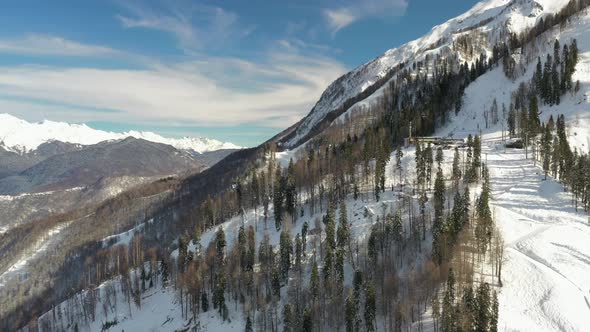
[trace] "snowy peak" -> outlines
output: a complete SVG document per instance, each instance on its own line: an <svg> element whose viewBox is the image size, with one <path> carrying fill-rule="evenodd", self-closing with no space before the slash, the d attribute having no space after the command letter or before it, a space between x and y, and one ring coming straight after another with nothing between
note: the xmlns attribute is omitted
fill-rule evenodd
<svg viewBox="0 0 590 332"><path fill-rule="evenodd" d="M0 147L13 152L24 153L36 150L43 143L54 141L85 145L90 145L105 141L120 140L128 137L132 137L158 143L170 145L181 150L187 150L202 153L225 149L240 149L238 145L202 137L198 138L188 137L179 139L163 137L152 132L138 131L131 131L122 133L108 132L91 128L84 124L72 124L47 120L35 123L31 123L8 114L0 114Z"/></svg>
<svg viewBox="0 0 590 332"><path fill-rule="evenodd" d="M483 53L491 57L493 45L502 40L507 41L511 33L520 33L533 26L543 17L556 13L568 4L569 0L486 0L478 3L467 12L442 24L433 27L431 31L422 37L398 47L387 51L379 57L358 67L334 81L324 92L309 114L294 128L282 135L280 143L287 148L294 148L311 138L323 123L336 118L368 95L373 95L375 91L367 91L371 87L376 90L395 77L395 70L407 68L428 58L432 59L438 56L451 58L455 58L460 61L472 63ZM456 47L455 42L464 35L471 35L476 42L471 53Z"/></svg>

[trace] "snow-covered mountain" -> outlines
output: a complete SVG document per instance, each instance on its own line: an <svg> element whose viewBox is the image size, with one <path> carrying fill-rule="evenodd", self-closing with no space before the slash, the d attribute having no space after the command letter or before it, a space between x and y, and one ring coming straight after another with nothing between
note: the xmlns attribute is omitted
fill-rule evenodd
<svg viewBox="0 0 590 332"><path fill-rule="evenodd" d="M0 146L9 151L21 153L29 152L37 149L41 144L52 141L58 141L75 144L90 145L105 141L119 140L129 137L170 145L181 150L187 150L202 153L225 149L239 149L240 147L234 144L203 137L196 138L192 137L185 137L180 139L163 137L152 132L140 131L130 131L122 133L110 132L93 129L84 124L71 124L63 122L56 122L47 120L35 123L31 123L8 114L0 114Z"/></svg>
<svg viewBox="0 0 590 332"><path fill-rule="evenodd" d="M575 207L569 195L554 178L543 179L541 168L522 150L506 150L499 141L504 135L504 119L491 126L484 125L484 114L494 102L505 106L511 103L511 94L523 83L531 79L536 62L519 59L523 72L516 78L507 78L500 66L494 67L469 84L464 91L461 110L435 131L436 136L450 135L460 138L477 132L482 134L484 159L489 168L493 193L491 205L498 227L505 239L506 261L503 270L503 285L493 285L500 295L499 331L583 331L585 325L590 273L587 215ZM288 147L296 147L313 137L342 114L357 111L350 101L367 104L382 94L382 89L373 87L396 77L396 70L438 55L471 62L482 52L490 56L494 44L499 40L506 40L508 34L526 31L547 15L555 13L569 2L565 0L484 0L466 13L432 29L426 36L395 49L343 76L328 88L309 115L291 129L279 136L279 141ZM119 277L108 281L97 288L99 308L107 308L91 319L75 305L91 293L82 291L42 316L39 322L47 330L70 330L82 326L87 330L122 329L131 330L203 328L210 331L244 330L246 315L230 306L230 322L222 322L216 312L201 313L197 318L183 316L182 298L178 299L172 287L163 287L160 280L141 295L135 305L131 304L129 294L125 299L123 283ZM535 47L527 50L535 59L553 51L553 42L557 37L564 43L576 38L580 49L580 58L573 79L581 84L581 91L564 95L560 105L540 105L541 121L546 122L551 115L565 114L568 125L568 137L579 151L587 151L590 144L590 34L590 12L587 8L561 27L555 26L531 42ZM353 238L362 241L367 238L375 221L373 216L400 203L400 195L387 189L379 201L372 199L369 192L361 202L349 197L346 203ZM256 226L256 246L267 234L273 247L279 246L280 234L271 227L262 229L261 206L224 220L202 233L200 245L205 249L222 227L227 234L228 250L234 243L240 226ZM218 174L246 162L247 158L238 159L238 152L232 160L226 160L209 174L204 174L194 179L194 187L185 186L185 192L198 192L200 188L213 187L206 180L213 178L232 178ZM415 148L403 149L403 173L398 176L406 180L410 197L409 187L416 177ZM308 203L302 205L303 214L291 227L292 235L300 232L305 221L310 224L322 218L323 213L313 214ZM141 224L129 231L104 238L118 244L129 243L133 234L140 234L145 227ZM421 254L404 257L407 274L431 254L428 245ZM466 33L475 37L473 56L453 43ZM386 186L397 183L393 153L385 168ZM474 280L495 283L485 259L480 271L476 269ZM413 325L412 329L435 330L428 309L417 318L426 321L425 326ZM284 167L295 154L296 150L277 153L277 159ZM445 174L451 174L452 150L445 150L443 166ZM274 218L274 206L269 208L269 219ZM26 255L15 263L27 262L30 256ZM64 320L59 313L68 311L70 316ZM321 231L311 234L319 237L317 243L321 241ZM177 250L172 253L171 258L179 257ZM192 206L197 199L186 199ZM346 280L352 279L348 267ZM358 95L371 90L360 100ZM131 272L131 281L139 272ZM144 224L153 226L151 219ZM192 243L188 249L196 250ZM115 305L127 301L128 305ZM277 302L279 308L285 303Z"/></svg>
<svg viewBox="0 0 590 332"><path fill-rule="evenodd" d="M465 13L442 24L436 26L425 36L388 51L375 59L360 66L336 80L327 88L309 114L293 129L284 133L281 142L286 147L293 148L311 138L323 122L328 122L355 106L348 104L369 88L376 89L395 77L398 70L409 68L427 58L455 56L462 62L472 63L483 53L490 57L494 45L501 40L507 41L511 33L520 33L533 26L547 15L554 14L565 6L570 0L483 0ZM477 44L472 44L473 52L467 52L455 44L464 35L476 36ZM371 93L372 98L377 94Z"/></svg>

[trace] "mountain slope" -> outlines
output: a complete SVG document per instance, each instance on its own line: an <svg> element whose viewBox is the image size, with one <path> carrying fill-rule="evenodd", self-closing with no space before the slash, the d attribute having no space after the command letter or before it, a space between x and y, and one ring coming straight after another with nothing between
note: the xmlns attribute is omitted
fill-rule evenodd
<svg viewBox="0 0 590 332"><path fill-rule="evenodd" d="M360 66L336 80L328 87L310 113L293 129L282 134L280 141L286 148L293 148L306 141L340 115L352 107L351 103L355 103L363 99L360 95L369 89L376 90L395 77L396 73L405 68L410 68L428 58L456 56L462 62L474 63L476 57L483 53L491 57L493 45L502 40L507 41L511 33L520 33L531 27L544 17L557 12L567 4L569 0L486 0L478 3L466 13L433 28L427 35L396 48L389 50L379 57L366 64ZM456 43L464 35L476 36L480 43L471 45L473 50L463 50ZM374 99L375 94L370 93Z"/></svg>
<svg viewBox="0 0 590 332"><path fill-rule="evenodd" d="M16 175L0 179L0 193L9 194L36 191L46 191L76 187L83 187L94 183L104 177L116 177L127 176L146 177L160 175L177 174L189 171L198 172L205 167L189 154L178 150L171 146L130 137L123 140L103 142L78 151L67 152L53 156L23 171Z"/></svg>
<svg viewBox="0 0 590 332"><path fill-rule="evenodd" d="M500 330L542 330L546 329L583 330L583 323L581 319L587 312L583 305L585 288L588 284L584 277L590 272L585 257L589 254L583 240L588 227L581 224L581 216L573 211L566 194L559 193L557 182L542 182L539 169L522 158L522 150L502 157L502 150L493 146L501 135L502 123L484 129L484 115L494 99L498 99L500 104L509 102L510 93L523 81L530 79L531 70L522 61L527 70L524 75L513 81L506 78L500 67L492 67L468 86L464 96L464 105L459 113L449 119L450 123L439 130L434 134L461 137L480 132L484 134L484 153L488 153L490 169L492 176L497 216L508 243L509 259L504 273L505 289L499 290L501 302ZM228 159L210 170L190 178L186 181L178 196L184 195L168 211L165 221L174 221L184 225L194 219L194 204L203 201L204 194L199 189L209 189L218 194L235 183L235 178L251 171L246 163L255 158L254 152L242 151L243 159L237 159L238 153L234 154L235 163ZM529 19L535 21L547 11L556 10L561 2L537 1L485 1L459 18L454 28L461 29L478 26L468 31L496 31L489 34L502 32L500 20L496 21L497 17L513 12L527 24ZM415 164L410 163L415 159L414 150L410 149L404 150L404 167L406 178L407 192L396 195L392 189L381 196L381 202L373 198L371 184L361 189L361 202L349 200L346 204L355 208L349 215L355 238L360 241L366 238L368 231L375 222L374 216L386 211L403 207L402 195L417 203L417 196L411 193ZM261 208L247 211L244 215L231 214L231 202L223 200L220 204L221 224L213 222L201 238L205 247L219 228L228 230L228 244L234 241L240 225L258 223L257 239L268 233L273 245L279 244L279 231L275 231L272 225L267 229L262 230ZM140 300L146 305L139 313L132 311L130 303L128 312L115 310L98 319L111 319L116 316L124 320L122 326L137 326L145 321L133 322L134 317L146 317L156 305L160 311L175 311L167 315L160 315L152 322L157 329L174 320L172 325L187 327L198 322L194 318L182 317L182 306L178 309L178 302L166 303L150 299L156 291L149 290ZM582 80L582 92L564 98L560 107L542 106L543 122L551 114L566 113L569 119L584 116L588 108L588 79L587 74L588 42L580 39L582 57L575 78ZM573 20L566 29L561 30L557 27L534 42L541 45L536 53L551 52L551 40L556 36L566 40L587 35L589 16L586 11ZM318 133L318 125L328 124L339 115L317 112L318 117L308 121L316 124L290 146L295 146ZM413 253L402 272L408 274L415 283L411 287L419 287L419 278L413 278L409 266L416 264L420 270L422 261L430 255L430 233L421 256ZM305 211L296 223L292 223L293 231L300 231L302 220L317 221L317 226L321 229L321 214L316 216ZM392 154L386 167L386 187L396 182ZM358 96L353 86L349 88L341 85L343 91L331 93L335 101L342 96ZM165 232L158 233L158 241L166 247L176 245L178 238L163 240L159 236L177 231L169 229ZM539 225L563 217L565 222L551 224L555 233L548 236L543 232L546 225ZM560 308L566 300L559 291L574 296L576 305ZM563 248L568 239L567 233L579 231L571 248ZM570 269L581 275L569 283L562 277ZM587 136L588 129L581 120L578 127L586 131L575 134L570 130L570 137ZM280 140L287 143L296 138L295 134L287 130ZM333 165L343 163L345 159L338 159L338 149L333 149L334 154ZM352 278L352 269L347 267L345 279L348 286ZM315 229L309 236L319 236L316 244L321 242L322 234L321 230ZM487 42L475 46L488 52L491 44ZM242 320L241 312L230 314L232 321ZM372 98L381 93L376 89L363 98ZM102 321L92 321L93 329L100 329ZM277 309L277 317L283 302L275 302L272 307ZM55 318L55 311L45 316L48 321ZM378 320L379 328L387 329L384 322ZM444 171L449 174L449 163L447 159ZM519 270L523 265L527 266L525 275ZM404 225L403 229L409 233L412 226ZM164 301L174 301L167 293ZM485 275L478 275L478 282L485 279ZM354 76L350 73L340 84ZM515 190L511 190L513 182L518 182ZM307 270L304 285L310 279ZM424 53L435 52L425 47ZM241 166L241 170L235 170L232 166ZM338 111L346 112L352 109L346 108ZM227 324L218 329L230 328ZM301 126L302 133L308 129ZM401 202L402 207L393 207ZM457 52L460 59L464 54ZM393 282L398 286L398 278ZM187 232L186 228L178 232ZM233 254L227 257L239 257ZM179 319L188 321L179 323ZM470 25L462 26L467 21ZM135 281L137 290L139 282ZM182 214L189 216L183 219Z"/></svg>
<svg viewBox="0 0 590 332"><path fill-rule="evenodd" d="M46 120L38 123L30 123L7 114L0 114L0 146L9 151L23 153L35 150L43 143L54 141L85 145L92 145L103 141L118 140L130 137L173 146L181 150L189 150L199 153L224 149L239 149L239 147L231 143L226 143L204 137L198 138L187 137L179 139L167 138L151 132L130 131L123 133L109 132L93 129L84 124L71 124Z"/></svg>

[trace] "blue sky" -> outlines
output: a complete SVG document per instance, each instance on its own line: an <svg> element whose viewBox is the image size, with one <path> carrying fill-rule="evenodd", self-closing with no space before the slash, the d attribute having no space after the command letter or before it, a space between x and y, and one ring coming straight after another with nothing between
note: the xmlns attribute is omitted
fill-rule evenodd
<svg viewBox="0 0 590 332"><path fill-rule="evenodd" d="M4 1L0 6L0 112L12 114L30 121L50 120L86 123L95 128L114 131L149 130L168 136L205 136L248 146L260 143L306 115L328 84L342 74L392 48L423 35L432 27L464 12L477 2L472 0L341 0L335 1L317 0L281 1L254 0L200 1L131 0L95 1L22 1Z"/></svg>

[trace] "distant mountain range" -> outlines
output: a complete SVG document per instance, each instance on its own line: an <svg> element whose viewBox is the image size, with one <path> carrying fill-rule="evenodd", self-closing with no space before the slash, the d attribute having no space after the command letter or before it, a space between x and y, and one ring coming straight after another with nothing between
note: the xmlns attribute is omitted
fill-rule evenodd
<svg viewBox="0 0 590 332"><path fill-rule="evenodd" d="M44 143L55 141L83 145L93 145L101 142L119 140L131 137L157 143L170 145L179 150L187 150L191 152L202 153L219 150L236 149L242 148L234 144L203 137L166 138L152 132L140 131L130 131L122 133L104 131L91 128L84 124L74 124L45 120L41 122L31 123L8 114L0 114L0 146L5 150L21 154L33 151Z"/></svg>

